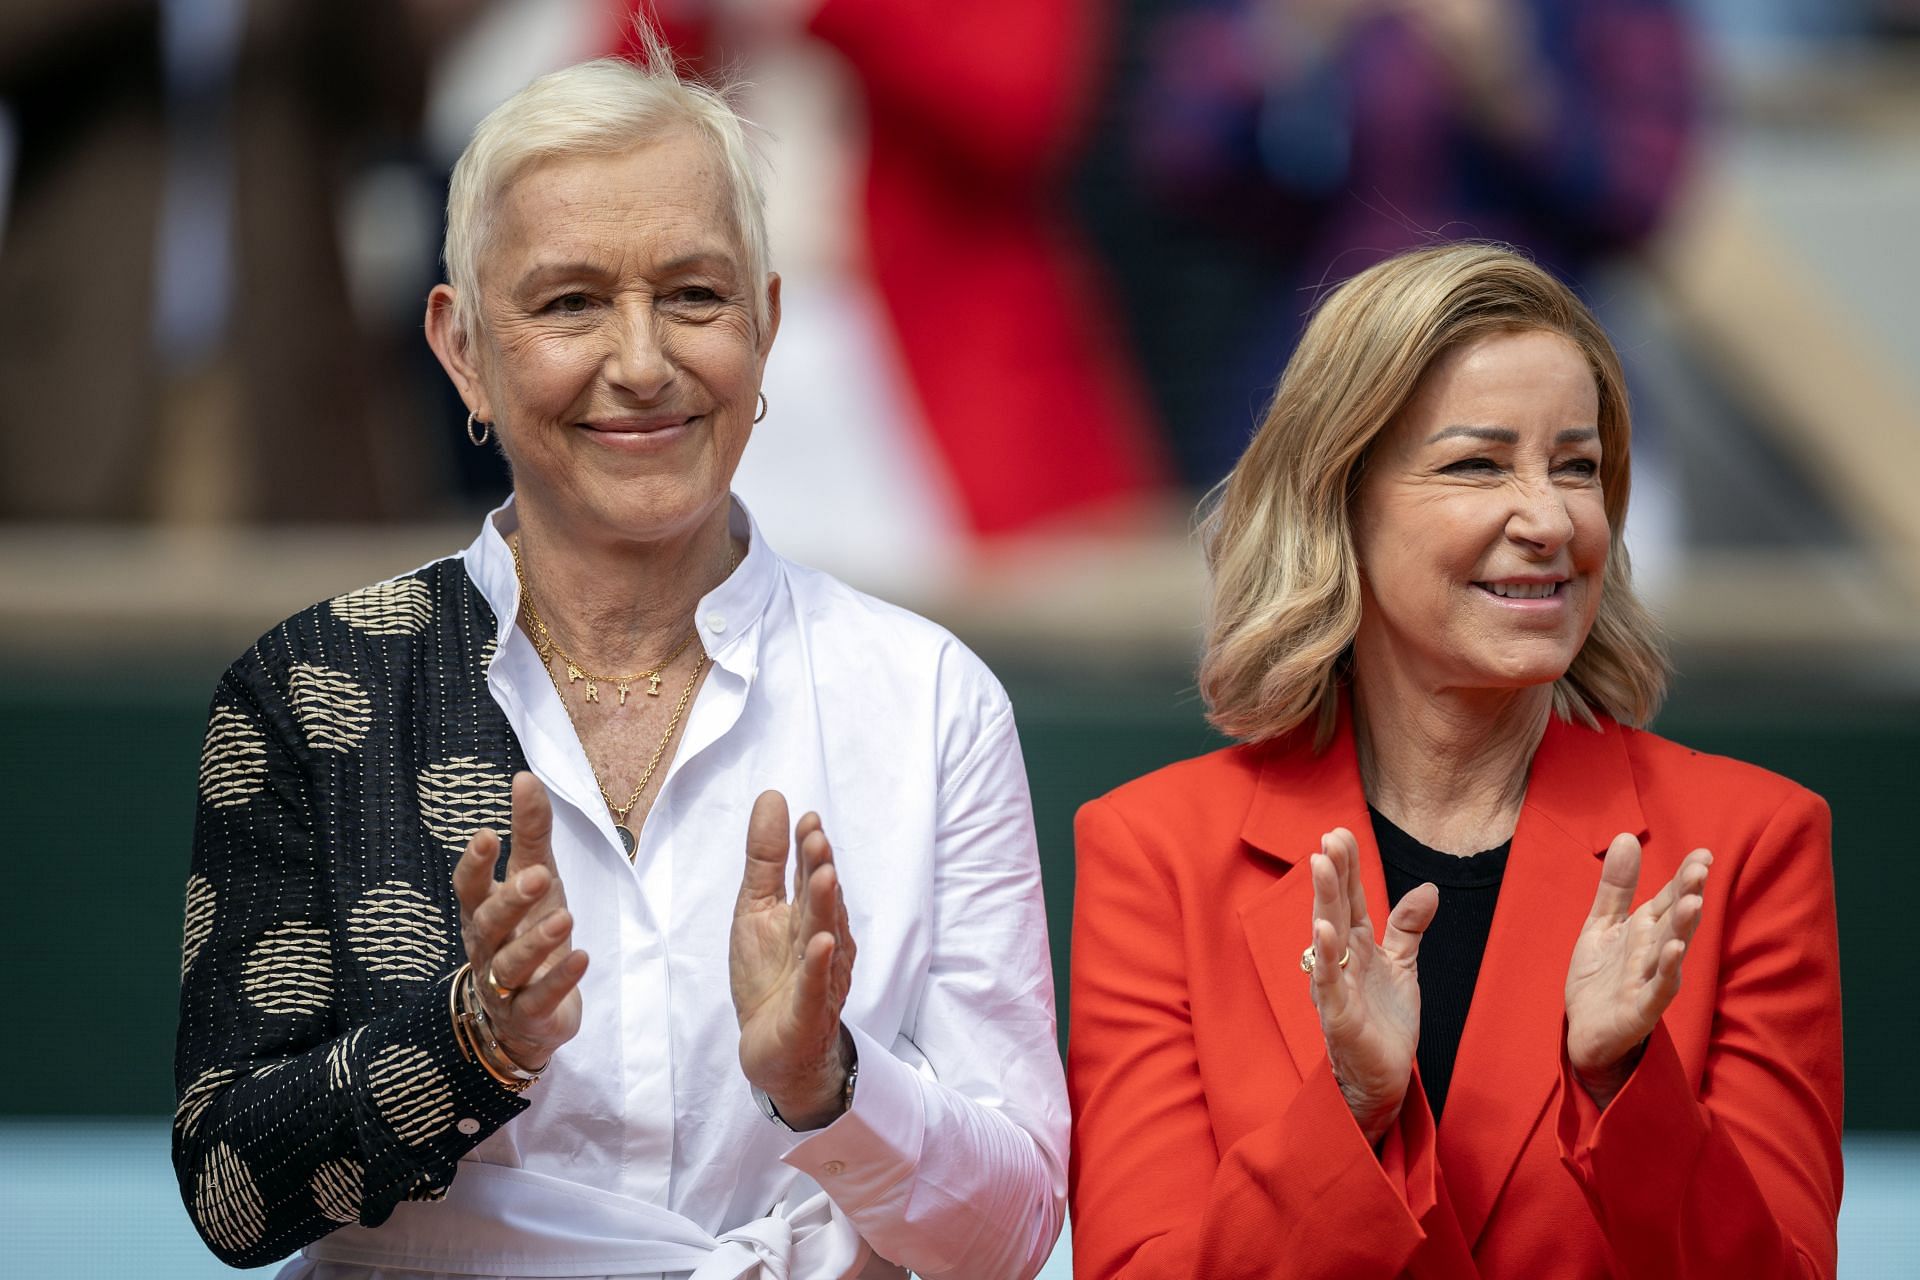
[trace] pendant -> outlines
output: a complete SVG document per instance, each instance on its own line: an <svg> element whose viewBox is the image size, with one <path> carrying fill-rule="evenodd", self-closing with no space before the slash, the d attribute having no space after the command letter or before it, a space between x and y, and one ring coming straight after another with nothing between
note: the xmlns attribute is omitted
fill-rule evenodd
<svg viewBox="0 0 1920 1280"><path fill-rule="evenodd" d="M591 677L587 678L584 701L591 702L598 702L599 698L596 681Z"/></svg>
<svg viewBox="0 0 1920 1280"><path fill-rule="evenodd" d="M625 705L629 691L630 681L622 680L617 683L617 690L619 697L619 705L623 707Z"/></svg>
<svg viewBox="0 0 1920 1280"><path fill-rule="evenodd" d="M570 684L585 678L585 674L583 670L570 660L567 664L567 677Z"/></svg>
<svg viewBox="0 0 1920 1280"><path fill-rule="evenodd" d="M656 670L646 674L649 682L648 694L652 697L659 697L662 678L660 672Z"/></svg>
<svg viewBox="0 0 1920 1280"><path fill-rule="evenodd" d="M637 837L633 831L622 823L615 823L615 829L624 851L630 862L634 860L637 850Z"/></svg>

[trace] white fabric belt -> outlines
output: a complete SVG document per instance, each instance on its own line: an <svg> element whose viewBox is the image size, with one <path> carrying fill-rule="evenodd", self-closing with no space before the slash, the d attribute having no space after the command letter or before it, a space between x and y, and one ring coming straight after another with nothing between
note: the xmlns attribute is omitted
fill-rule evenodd
<svg viewBox="0 0 1920 1280"><path fill-rule="evenodd" d="M320 1262L493 1278L552 1278L691 1272L690 1280L831 1280L853 1274L868 1250L852 1224L822 1192L715 1237L684 1216L659 1206L519 1168L463 1161L443 1201L402 1203L380 1228L345 1226L307 1247L305 1257Z"/></svg>

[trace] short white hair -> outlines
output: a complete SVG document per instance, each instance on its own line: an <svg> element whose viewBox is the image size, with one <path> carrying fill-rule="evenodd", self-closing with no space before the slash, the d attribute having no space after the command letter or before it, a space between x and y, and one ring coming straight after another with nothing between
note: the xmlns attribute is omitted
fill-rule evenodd
<svg viewBox="0 0 1920 1280"><path fill-rule="evenodd" d="M748 134L753 127L732 108L729 88L713 88L680 75L671 52L651 31L642 30L643 62L611 57L581 64L540 77L495 109L480 124L452 171L443 254L449 283L455 291L454 325L465 336L479 332L478 263L490 236L499 197L526 168L542 161L571 155L616 155L689 127L713 145L729 190L727 204L746 262L750 309L757 331L765 332L770 265L759 158Z"/></svg>

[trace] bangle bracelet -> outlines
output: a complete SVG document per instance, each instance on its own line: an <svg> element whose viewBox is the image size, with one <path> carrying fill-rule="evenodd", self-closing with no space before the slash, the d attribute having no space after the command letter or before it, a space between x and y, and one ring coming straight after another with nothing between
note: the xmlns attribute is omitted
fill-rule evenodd
<svg viewBox="0 0 1920 1280"><path fill-rule="evenodd" d="M471 963L465 963L454 975L449 994L450 1010L456 1043L464 1060L477 1062L495 1082L514 1093L523 1093L544 1073L546 1066L530 1072L516 1064L492 1035L489 1021L474 989Z"/></svg>

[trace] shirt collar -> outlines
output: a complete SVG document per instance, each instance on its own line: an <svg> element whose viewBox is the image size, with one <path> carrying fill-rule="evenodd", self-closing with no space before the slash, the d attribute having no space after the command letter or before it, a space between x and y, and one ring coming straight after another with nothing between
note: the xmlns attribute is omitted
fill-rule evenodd
<svg viewBox="0 0 1920 1280"><path fill-rule="evenodd" d="M717 666L750 682L757 659L760 622L771 600L778 575L777 556L767 545L751 513L737 495L730 495L729 530L733 538L747 541L747 553L730 576L700 599L694 613L700 641ZM512 555L505 537L518 529L514 497L510 494L506 501L487 515L480 532L463 554L468 574L496 616L494 664L513 630L520 609L519 588Z"/></svg>

